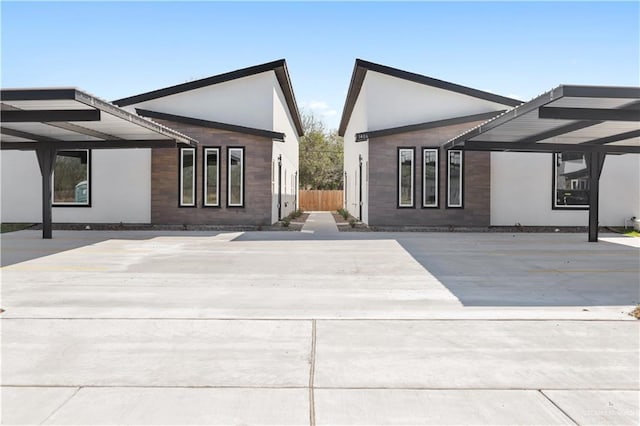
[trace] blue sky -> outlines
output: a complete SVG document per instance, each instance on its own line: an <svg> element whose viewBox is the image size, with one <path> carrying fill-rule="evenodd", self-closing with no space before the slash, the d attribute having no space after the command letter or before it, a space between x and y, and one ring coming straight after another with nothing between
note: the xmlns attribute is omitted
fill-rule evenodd
<svg viewBox="0 0 640 426"><path fill-rule="evenodd" d="M111 100L282 58L286 59L299 106L323 118L328 127L335 128L338 124L355 59L360 58L491 92L527 100L561 83L574 84L640 85L640 8L638 2L447 2L241 2L237 3L209 2L2 2L2 87L76 86L102 98Z"/></svg>

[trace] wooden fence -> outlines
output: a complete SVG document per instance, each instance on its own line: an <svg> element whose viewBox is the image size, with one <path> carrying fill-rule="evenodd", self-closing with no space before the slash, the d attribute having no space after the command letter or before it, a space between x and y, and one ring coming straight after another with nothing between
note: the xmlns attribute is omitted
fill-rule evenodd
<svg viewBox="0 0 640 426"><path fill-rule="evenodd" d="M334 211L343 207L343 190L299 190L299 208L304 211Z"/></svg>

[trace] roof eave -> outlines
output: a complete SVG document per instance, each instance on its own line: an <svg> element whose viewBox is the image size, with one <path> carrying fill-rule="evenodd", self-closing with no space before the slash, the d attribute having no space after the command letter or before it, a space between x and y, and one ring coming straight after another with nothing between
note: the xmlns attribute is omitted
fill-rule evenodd
<svg viewBox="0 0 640 426"><path fill-rule="evenodd" d="M121 107L135 104L143 102L204 87L220 83L250 76L273 70L278 67L284 65L284 59L280 59L275 61L236 70L221 74L171 86L112 101L112 103Z"/></svg>
<svg viewBox="0 0 640 426"><path fill-rule="evenodd" d="M461 124L482 121L492 118L505 112L505 110L500 111L492 111L464 116L426 122L390 128L358 133L356 135L356 141L392 135L425 130Z"/></svg>
<svg viewBox="0 0 640 426"><path fill-rule="evenodd" d="M360 66L361 59L356 59L345 103L338 131L338 136L344 136L345 132L363 83L366 73L366 69Z"/></svg>
<svg viewBox="0 0 640 426"><path fill-rule="evenodd" d="M282 64L274 69L275 74L283 93L297 132L298 136L303 136L304 134L301 117L298 109L291 81L286 64L286 62L283 58Z"/></svg>
<svg viewBox="0 0 640 426"><path fill-rule="evenodd" d="M136 112L141 116L151 118L171 121L179 123L197 126L252 135L280 141L285 141L285 134L281 132L276 132L268 130L249 127L213 121L178 115L159 112L157 111L136 108Z"/></svg>

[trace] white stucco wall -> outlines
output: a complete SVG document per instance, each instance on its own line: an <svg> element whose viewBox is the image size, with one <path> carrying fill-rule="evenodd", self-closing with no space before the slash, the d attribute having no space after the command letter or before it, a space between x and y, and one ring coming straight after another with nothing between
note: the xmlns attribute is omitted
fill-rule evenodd
<svg viewBox="0 0 640 426"><path fill-rule="evenodd" d="M147 101L125 107L129 111L135 112L135 108L148 109L170 114L181 115L195 118L269 130L272 130L273 122L273 104L272 97L274 74L273 70L262 73L184 92Z"/></svg>
<svg viewBox="0 0 640 426"><path fill-rule="evenodd" d="M299 138L293 121L281 88L274 73L272 73L272 101L273 119L272 130L285 133L285 143L273 141L272 174L275 173L272 180L272 222L276 222L278 218L277 200L278 196L277 178L278 166L278 157L282 155L282 206L281 213L283 218L297 209L296 203L298 195L298 184L296 174L299 169Z"/></svg>
<svg viewBox="0 0 640 426"><path fill-rule="evenodd" d="M586 226L588 222L588 210L576 211L552 210L552 154L518 153L491 153L491 226L511 226L518 223L524 226ZM640 217L640 155L628 154L626 155L610 155L606 157L600 181L600 198L599 221L602 226L624 226L624 219L633 216Z"/></svg>
<svg viewBox="0 0 640 426"><path fill-rule="evenodd" d="M368 178L367 169L369 141L355 143L355 134L368 130L368 122L367 113L369 105L368 100L369 91L367 86L363 84L358 98L356 102L344 135L344 172L346 172L346 185L344 189L346 194L345 207L353 216L357 217L359 213L359 184L360 180L359 171L359 156L361 155L363 159L363 196L362 221L368 223Z"/></svg>
<svg viewBox="0 0 640 426"><path fill-rule="evenodd" d="M1 200L0 213L2 222L41 222L42 213L41 194L41 177L35 151L0 151L1 165Z"/></svg>
<svg viewBox="0 0 640 426"><path fill-rule="evenodd" d="M92 223L150 223L150 213L151 153L149 149L132 149L128 150L93 150L91 156L91 207L71 207L53 208L53 221L61 223L87 222ZM2 222L41 222L42 207L41 202L41 179L35 152L3 151L1 155L2 170L1 205Z"/></svg>
<svg viewBox="0 0 640 426"><path fill-rule="evenodd" d="M367 90L366 112L369 126L368 130L376 130L420 123L493 111L498 111L510 108L501 104L421 84L368 70L363 85Z"/></svg>

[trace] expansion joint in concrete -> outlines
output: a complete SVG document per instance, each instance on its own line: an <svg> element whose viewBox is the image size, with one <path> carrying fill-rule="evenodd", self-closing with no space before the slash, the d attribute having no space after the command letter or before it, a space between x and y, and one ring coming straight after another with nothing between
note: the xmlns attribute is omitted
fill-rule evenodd
<svg viewBox="0 0 640 426"><path fill-rule="evenodd" d="M315 318L312 322L312 335L310 357L310 363L309 386L309 396L310 418L310 425L315 426L316 422L315 415L314 386L315 365L316 347L316 322Z"/></svg>
<svg viewBox="0 0 640 426"><path fill-rule="evenodd" d="M544 399L545 398L557 409L565 416L575 425L579 425L579 423L574 419L564 410L557 404L547 395L545 394L543 390L539 389L539 393L543 395Z"/></svg>
<svg viewBox="0 0 640 426"><path fill-rule="evenodd" d="M46 424L47 421L53 416L65 405L80 391L82 387L77 387L77 389L67 398L55 409L39 424Z"/></svg>

